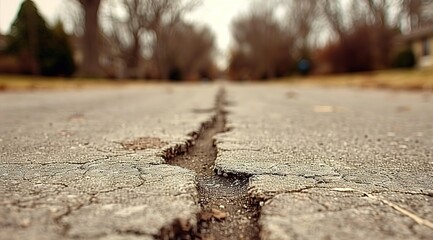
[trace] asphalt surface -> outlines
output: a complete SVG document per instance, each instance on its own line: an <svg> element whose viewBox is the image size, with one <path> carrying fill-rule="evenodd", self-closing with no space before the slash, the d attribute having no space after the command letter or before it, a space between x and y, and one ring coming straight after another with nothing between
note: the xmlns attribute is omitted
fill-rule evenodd
<svg viewBox="0 0 433 240"><path fill-rule="evenodd" d="M262 239L433 239L433 96L417 92L398 92L379 90L292 87L285 85L226 85L225 90L226 132L216 135L217 156L215 162L215 171L223 176L233 174L249 179L248 193L261 212L258 222ZM135 88L54 92L1 93L0 101L0 239L140 239L169 238L181 232L194 232L200 207L196 172L164 163L165 159L184 151L194 142L194 138L215 116L215 103L220 85L161 85Z"/></svg>
<svg viewBox="0 0 433 240"><path fill-rule="evenodd" d="M231 86L227 92L229 106L227 127L232 130L218 136L216 167L219 172L250 174L249 192L252 197L263 201L259 223L262 229L261 236L265 239L433 239L433 102L427 94L366 90L300 88L296 89L265 86Z"/></svg>
<svg viewBox="0 0 433 240"><path fill-rule="evenodd" d="M114 90L90 90L61 92L5 93L0 95L0 134L1 138L0 195L0 239L51 239L72 238L95 239L151 239L158 235L170 236L170 231L179 225L186 228L194 224L196 214L199 210L195 182L195 173L178 167L166 165L162 156L167 154L165 149L175 150L185 148L185 144L192 139L191 134L199 131L203 123L212 118L212 110L219 87L215 86L161 86L135 89L131 88ZM120 143L140 137L156 137L166 142L165 146L141 151L125 150Z"/></svg>

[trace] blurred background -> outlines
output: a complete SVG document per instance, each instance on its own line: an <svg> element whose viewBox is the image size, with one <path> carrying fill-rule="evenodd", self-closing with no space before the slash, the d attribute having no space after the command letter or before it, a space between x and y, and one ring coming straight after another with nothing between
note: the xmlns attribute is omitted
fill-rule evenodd
<svg viewBox="0 0 433 240"><path fill-rule="evenodd" d="M425 81L432 81L433 57L432 53L433 39L433 0L231 0L29 0L0 0L0 82L3 89L8 87L7 83L21 76L43 76L76 79L90 78L118 80L205 81L220 78L236 80L259 80L290 79L294 77L309 76L316 79L333 74L345 74L359 72L384 73L387 79L408 78L414 76L425 85Z"/></svg>

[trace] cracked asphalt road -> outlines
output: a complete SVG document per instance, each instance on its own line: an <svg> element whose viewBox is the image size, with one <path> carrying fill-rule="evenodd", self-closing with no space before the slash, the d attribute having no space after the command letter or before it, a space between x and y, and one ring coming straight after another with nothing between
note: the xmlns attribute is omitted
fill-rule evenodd
<svg viewBox="0 0 433 240"><path fill-rule="evenodd" d="M0 239L59 239L63 238L104 239L151 239L161 236L170 236L176 224L186 228L195 224L195 216L198 211L195 173L178 167L167 165L162 157L186 149L186 145L205 122L212 118L212 110L219 87L215 85L197 86L172 86L164 85L159 87L127 88L115 90L90 90L59 92L7 93L0 95L0 136L1 140L0 185ZM120 143L142 137L157 137L167 146L139 151L124 150Z"/></svg>
<svg viewBox="0 0 433 240"><path fill-rule="evenodd" d="M259 223L262 237L266 239L432 239L433 233L433 102L420 93L365 90L305 88L291 89L273 86L258 85L254 86L230 86L227 91L228 101L232 104L227 109L227 127L232 130L219 135L217 139L218 154L215 165L219 172L242 173L250 175L249 192L252 198L263 201Z"/></svg>
<svg viewBox="0 0 433 240"><path fill-rule="evenodd" d="M248 194L260 207L260 217L258 221L263 239L433 239L433 100L422 93L398 92L370 90L293 87L270 85L226 85L226 126L229 130L216 136L217 156L214 169L220 174L238 174L249 178ZM215 115L215 101L220 85L162 85L138 88L124 88L113 90L88 90L55 92L2 93L0 99L0 239L141 239L168 238L178 235L179 231L192 232L197 224L196 214L200 212L195 172L166 164L165 159L186 150L200 131ZM122 147L121 143L142 138L153 138L161 140L154 147L136 151Z"/></svg>

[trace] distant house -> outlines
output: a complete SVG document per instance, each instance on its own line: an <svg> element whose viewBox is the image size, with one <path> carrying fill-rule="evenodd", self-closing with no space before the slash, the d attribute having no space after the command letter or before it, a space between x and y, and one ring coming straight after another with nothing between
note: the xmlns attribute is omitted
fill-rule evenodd
<svg viewBox="0 0 433 240"><path fill-rule="evenodd" d="M429 26L427 27L421 28L405 36L405 40L409 42L414 53L416 58L417 68L433 68L433 26Z"/></svg>

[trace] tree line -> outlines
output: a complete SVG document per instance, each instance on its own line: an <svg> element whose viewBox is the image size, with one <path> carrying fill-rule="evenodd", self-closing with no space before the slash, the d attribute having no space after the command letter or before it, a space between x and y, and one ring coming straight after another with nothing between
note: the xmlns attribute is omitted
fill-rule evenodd
<svg viewBox="0 0 433 240"><path fill-rule="evenodd" d="M253 4L251 10L235 19L232 25L232 31L235 45L231 50L228 72L232 79L267 79L296 73L307 74L310 70L319 73L335 73L365 71L384 69L394 67L410 67L414 65L414 55L406 44L400 45L394 40L404 31L408 32L432 23L433 0L354 0L350 1L324 0L301 1L295 0L283 0L281 1L258 1Z"/></svg>
<svg viewBox="0 0 433 240"><path fill-rule="evenodd" d="M194 9L200 2L195 0L71 0L66 3L78 12L71 17L75 24L75 33L80 36L68 36L64 31L63 26L60 21L53 27L49 26L40 14L32 0L24 0L8 35L7 46L3 53L14 56L20 63L25 62L24 66L19 66L18 72L27 74L58 75L69 76L73 74L84 77L110 77L168 79L177 80L211 78L218 72L214 63L215 45L215 37L208 27L191 23L185 20L185 15ZM56 53L60 56L50 56ZM74 59L78 67L76 69Z"/></svg>
<svg viewBox="0 0 433 240"><path fill-rule="evenodd" d="M127 78L143 78L141 77L179 80L186 79L196 79L215 75L215 67L213 62L214 46L214 36L209 28L193 24L185 21L184 16L198 5L199 1L165 0L133 0L111 1L107 0L105 10L101 14L109 24L105 31L108 36L118 48L119 57L123 60L126 66L125 71ZM124 9L123 13L112 9Z"/></svg>
<svg viewBox="0 0 433 240"><path fill-rule="evenodd" d="M189 22L184 17L200 4L201 0L69 0L65 2L71 6L70 15L75 24L74 35L67 35L60 20L52 27L41 16L32 0L24 0L7 37L7 43L0 58L0 71L9 70L27 74L58 75L63 76L141 78L178 80L212 78L220 72L215 63L215 36L208 27ZM255 0L249 12L236 16L231 25L233 40L226 72L233 79L267 79L299 73L307 74L313 71L317 73L331 73L367 71L397 67L409 67L414 65L413 55L406 45L396 45L395 37L399 35L432 23L433 0L271 0Z"/></svg>

